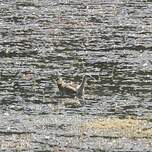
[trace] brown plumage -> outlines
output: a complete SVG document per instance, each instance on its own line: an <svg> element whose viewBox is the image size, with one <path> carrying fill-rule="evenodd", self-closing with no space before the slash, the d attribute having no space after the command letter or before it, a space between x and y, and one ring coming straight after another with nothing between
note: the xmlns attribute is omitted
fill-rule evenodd
<svg viewBox="0 0 152 152"><path fill-rule="evenodd" d="M62 94L62 95L66 95L75 96L82 97L84 94L84 90L86 81L88 76L90 77L92 77L88 75L84 75L82 81L80 85L76 85L72 83L66 83L61 79L63 78L58 78L57 83L59 90Z"/></svg>
<svg viewBox="0 0 152 152"><path fill-rule="evenodd" d="M63 78L58 78L57 83L59 90L62 94L63 95L72 95L76 94L76 88L71 85L71 84L66 83L61 79Z"/></svg>

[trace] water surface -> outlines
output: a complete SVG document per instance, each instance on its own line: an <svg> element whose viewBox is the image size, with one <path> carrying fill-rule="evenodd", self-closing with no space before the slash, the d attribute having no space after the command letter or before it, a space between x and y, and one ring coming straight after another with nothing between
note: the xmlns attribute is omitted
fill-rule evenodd
<svg viewBox="0 0 152 152"><path fill-rule="evenodd" d="M2 150L7 151L11 150L30 151L103 151L148 151L152 150L152 146L150 141L152 137L134 137L134 138L119 136L116 139L112 134L107 137L101 135L97 137L93 131L92 133L81 130L81 126L88 121L102 118L107 119L110 117L123 119L130 117L137 119L146 120L149 124L152 119L151 115L152 113L152 49L152 5L151 1L141 0L129 1L121 0L96 0L92 1L88 0L75 1L59 0L52 0L18 1L13 0L9 1L1 1L0 10L0 116L1 125L0 123L0 146ZM60 73L63 78L67 81L80 82L84 74L90 74L97 80L88 80L88 85L86 86L85 103L74 106L70 106L65 102L75 102L76 99L66 98L59 97L57 85L51 79L56 73Z"/></svg>

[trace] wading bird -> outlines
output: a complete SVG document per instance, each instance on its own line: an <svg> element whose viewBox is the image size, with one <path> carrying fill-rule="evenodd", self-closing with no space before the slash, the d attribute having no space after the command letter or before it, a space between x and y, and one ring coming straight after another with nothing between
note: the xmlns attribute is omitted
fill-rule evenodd
<svg viewBox="0 0 152 152"><path fill-rule="evenodd" d="M72 83L66 83L61 79L63 78L58 78L57 81L57 85L61 94L63 95L67 95L71 96L82 97L83 99L85 86L87 79L88 78L90 77L94 79L92 76L88 75L84 75L82 79L82 83L81 81L80 85L76 85Z"/></svg>

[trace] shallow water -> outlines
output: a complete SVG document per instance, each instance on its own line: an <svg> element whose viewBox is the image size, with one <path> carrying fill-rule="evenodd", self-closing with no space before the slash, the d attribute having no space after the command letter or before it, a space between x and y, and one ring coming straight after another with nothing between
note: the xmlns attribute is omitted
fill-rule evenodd
<svg viewBox="0 0 152 152"><path fill-rule="evenodd" d="M152 35L152 2L144 0L127 1L121 0L106 0L83 1L52 0L18 1L13 0L9 1L1 1L0 10L0 117L0 140L0 146L2 150L7 151L13 150L28 151L100 151L142 151L152 150L152 146L149 137L147 142L142 138L137 138L133 139L124 137L114 138L112 135L108 137L101 136L97 137L91 136L89 132L85 134L80 128L83 123L93 119L113 117L120 118L133 117L136 119L142 119L151 122L152 106ZM75 102L76 99L66 98L60 97L57 92L58 88L51 79L56 73L60 73L65 80L79 82L84 74L90 74L97 80L88 80L88 85L86 86L85 103L68 106L67 102Z"/></svg>

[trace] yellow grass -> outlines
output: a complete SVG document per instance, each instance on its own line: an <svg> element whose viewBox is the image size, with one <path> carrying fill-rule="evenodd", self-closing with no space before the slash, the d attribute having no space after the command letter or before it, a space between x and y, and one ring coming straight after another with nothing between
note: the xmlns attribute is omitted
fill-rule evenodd
<svg viewBox="0 0 152 152"><path fill-rule="evenodd" d="M85 123L81 126L81 128L85 133L89 132L88 133L94 136L102 136L117 137L121 137L138 138L152 138L152 122L149 122L145 120L134 119L128 118L124 119L114 118L103 118L99 119L91 120Z"/></svg>

